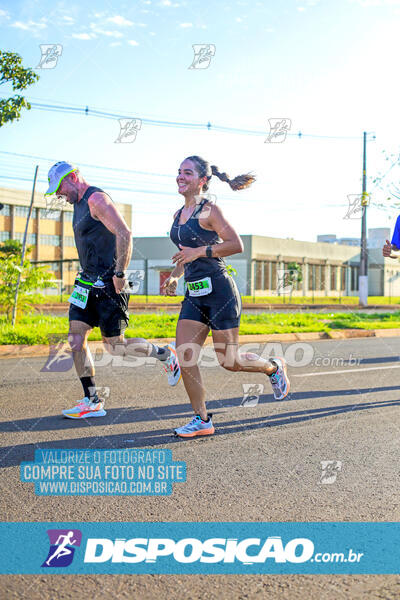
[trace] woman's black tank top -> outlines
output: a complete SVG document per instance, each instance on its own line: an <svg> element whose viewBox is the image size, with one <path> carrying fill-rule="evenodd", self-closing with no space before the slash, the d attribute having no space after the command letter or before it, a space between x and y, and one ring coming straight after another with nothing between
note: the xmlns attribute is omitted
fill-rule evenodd
<svg viewBox="0 0 400 600"><path fill-rule="evenodd" d="M221 240L215 231L206 230L200 226L199 219L199 215L207 200L203 200L195 209L191 216L185 224L179 225L180 216L184 207L179 210L176 216L170 232L170 237L173 243L180 249L179 245L193 248L221 243ZM217 257L210 258L202 257L184 265L184 276L186 281L195 281L204 277L226 273L226 265L223 258Z"/></svg>

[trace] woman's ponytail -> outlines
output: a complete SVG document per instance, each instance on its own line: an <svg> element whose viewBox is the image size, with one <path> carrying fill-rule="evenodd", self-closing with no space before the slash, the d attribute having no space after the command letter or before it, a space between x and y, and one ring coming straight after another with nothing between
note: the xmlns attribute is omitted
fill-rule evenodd
<svg viewBox="0 0 400 600"><path fill-rule="evenodd" d="M212 174L216 176L221 180L229 184L232 190L236 190L235 191L247 188L256 180L255 176L249 173L239 175L232 179L230 179L226 172L221 173L216 165L212 165L211 168Z"/></svg>
<svg viewBox="0 0 400 600"><path fill-rule="evenodd" d="M240 190L248 187L256 180L255 176L249 173L236 176L236 177L231 180L225 172L221 173L216 165L209 165L208 161L197 155L193 155L186 158L185 160L189 160L193 162L200 177L207 177L207 181L203 186L203 191L207 191L209 187L209 182L213 174L222 181L223 181L229 184L232 190Z"/></svg>

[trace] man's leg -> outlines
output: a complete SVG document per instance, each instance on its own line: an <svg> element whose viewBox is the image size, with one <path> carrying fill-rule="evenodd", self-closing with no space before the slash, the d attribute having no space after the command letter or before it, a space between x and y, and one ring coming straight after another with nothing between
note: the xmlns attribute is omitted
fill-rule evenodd
<svg viewBox="0 0 400 600"><path fill-rule="evenodd" d="M142 338L130 338L126 339L122 333L121 335L108 337L102 334L102 340L107 351L114 356L121 357L130 357L143 358L150 357L155 358L163 363L164 369L167 373L168 377L168 381L170 385L176 385L180 379L180 369L173 343L163 347L158 346Z"/></svg>
<svg viewBox="0 0 400 600"><path fill-rule="evenodd" d="M84 399L71 409L67 409L63 411L63 415L69 418L85 418L89 416L105 416L106 412L104 411L102 402L98 397L96 392L94 363L87 341L88 336L92 328L83 321L72 320L69 327L68 340L73 354L73 358L77 374L81 382L84 393Z"/></svg>

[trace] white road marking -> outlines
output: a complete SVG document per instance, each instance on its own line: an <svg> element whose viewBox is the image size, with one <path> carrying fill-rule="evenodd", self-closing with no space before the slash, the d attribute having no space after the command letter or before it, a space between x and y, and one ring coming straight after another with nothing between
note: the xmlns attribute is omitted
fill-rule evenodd
<svg viewBox="0 0 400 600"><path fill-rule="evenodd" d="M325 375L330 375L356 372L360 372L376 370L389 369L399 369L400 367L399 365L394 365L392 366L382 366L354 369L339 370L333 371L317 372L302 374L291 374L290 377L307 377Z"/></svg>

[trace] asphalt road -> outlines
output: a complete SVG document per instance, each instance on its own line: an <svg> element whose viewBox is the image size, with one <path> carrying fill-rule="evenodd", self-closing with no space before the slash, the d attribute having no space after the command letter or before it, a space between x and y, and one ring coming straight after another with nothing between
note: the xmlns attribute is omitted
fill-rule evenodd
<svg viewBox="0 0 400 600"><path fill-rule="evenodd" d="M3 521L400 521L399 495L400 433L400 338L369 338L316 342L306 348L311 363L289 368L293 392L282 402L273 401L268 381L261 375L231 373L215 366L202 369L217 433L210 438L184 441L173 438L172 429L189 420L191 413L182 384L170 389L159 364L140 368L103 366L97 369L97 385L110 387L106 418L78 422L61 418L61 409L71 407L82 392L73 370L61 373L40 373L46 359L0 360L1 430L0 466L1 476L0 508ZM127 598L154 599L223 598L342 599L346 598L398 599L400 595L400 576L221 575L65 576L0 576L0 596L4 598ZM187 483L175 484L171 497L35 497L32 484L19 481L19 463L33 459L35 445L48 448L172 448L174 459L187 462ZM256 406L241 406L244 384L264 384L264 393ZM340 466L335 482L324 485L321 462L330 460ZM286 356L299 364L300 358L285 344Z"/></svg>

